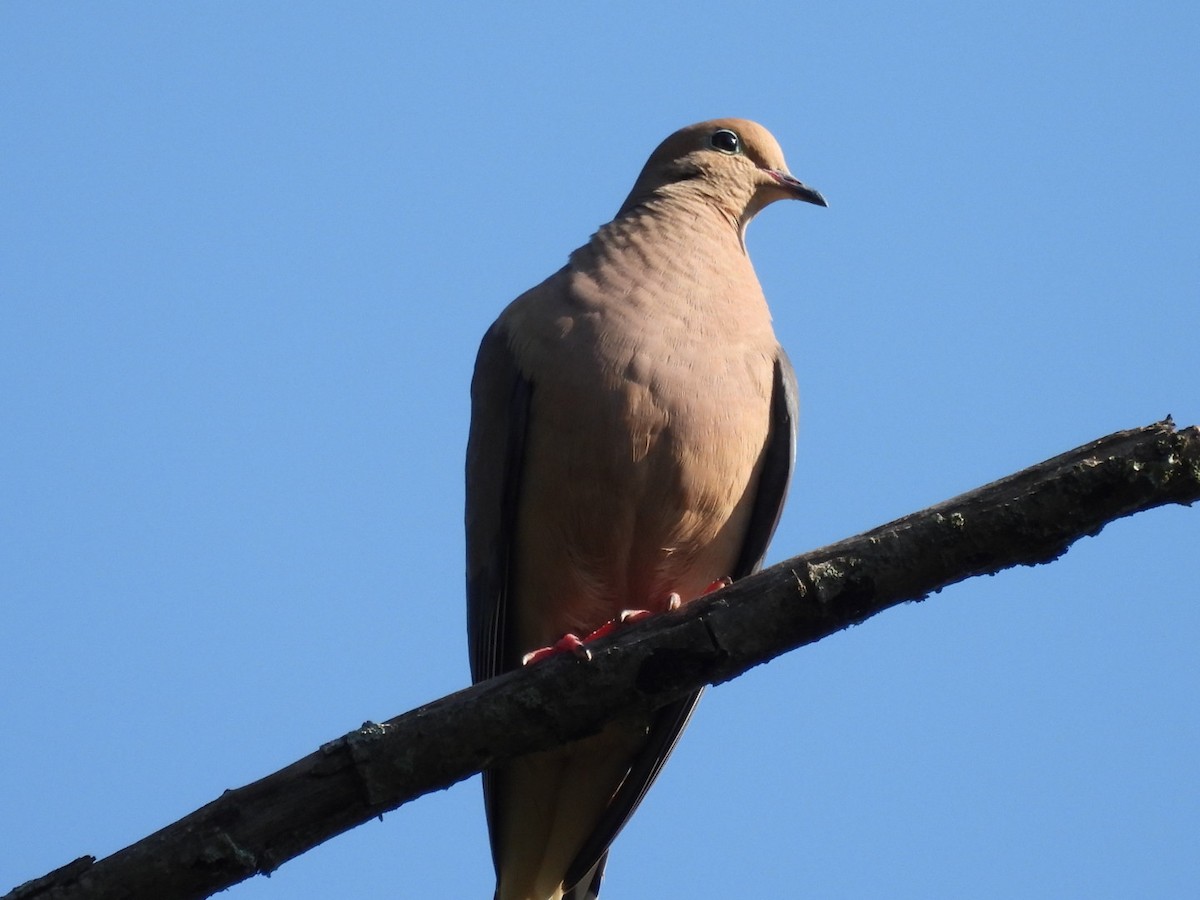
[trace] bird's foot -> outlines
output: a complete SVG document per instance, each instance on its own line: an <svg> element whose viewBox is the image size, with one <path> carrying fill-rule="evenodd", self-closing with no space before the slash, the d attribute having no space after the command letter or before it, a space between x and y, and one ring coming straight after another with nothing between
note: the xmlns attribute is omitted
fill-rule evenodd
<svg viewBox="0 0 1200 900"><path fill-rule="evenodd" d="M582 639L573 633L568 633L553 644L536 649L524 655L522 659L522 665L529 665L543 659L563 653L570 652L580 659L591 660L591 652L584 645L586 638Z"/></svg>
<svg viewBox="0 0 1200 900"><path fill-rule="evenodd" d="M622 611L617 617L603 624L582 638L572 633L568 633L551 645L536 649L524 655L522 662L524 666L561 653L570 652L578 658L587 661L591 661L592 655L586 644L609 635L621 627L653 615L655 611L644 609L628 609ZM681 596L676 592L668 594L663 605L665 611L677 610L682 604ZM721 582L714 582L715 587L711 585L705 593L725 585Z"/></svg>
<svg viewBox="0 0 1200 900"><path fill-rule="evenodd" d="M591 641L608 635L623 626L643 619L655 614L656 610L644 609L628 609L622 611L618 617L602 625L587 636L584 641ZM682 604L681 596L677 593L673 592L666 596L662 604L662 611L672 611L678 609Z"/></svg>
<svg viewBox="0 0 1200 900"><path fill-rule="evenodd" d="M706 587L702 593L701 596L709 594L729 586L733 583L732 578L728 577L723 577L713 582Z"/></svg>

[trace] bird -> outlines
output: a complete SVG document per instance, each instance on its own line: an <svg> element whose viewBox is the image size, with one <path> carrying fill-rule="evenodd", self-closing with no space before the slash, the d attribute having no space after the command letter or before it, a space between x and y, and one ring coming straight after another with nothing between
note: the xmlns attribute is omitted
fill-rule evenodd
<svg viewBox="0 0 1200 900"><path fill-rule="evenodd" d="M613 219L570 255L565 266L506 306L481 340L471 384L471 417L466 468L467 621L472 681L478 682L570 645L631 609L660 613L758 569L780 518L794 463L798 407L795 371L772 330L771 315L745 247L746 226L767 204L787 198L827 207L822 194L791 176L776 138L756 122L728 117L690 125L671 134L653 151ZM700 691L644 717L619 718L592 737L514 760L483 772L485 809L496 876L494 900L595 900L613 840L641 801L688 722Z"/></svg>

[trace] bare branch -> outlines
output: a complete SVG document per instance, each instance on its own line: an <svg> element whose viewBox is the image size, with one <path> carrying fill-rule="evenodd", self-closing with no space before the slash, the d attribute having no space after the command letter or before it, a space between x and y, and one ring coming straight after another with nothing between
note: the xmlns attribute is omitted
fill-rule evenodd
<svg viewBox="0 0 1200 900"><path fill-rule="evenodd" d="M821 639L899 603L919 599L967 577L1056 560L1079 537L1097 534L1109 521L1169 503L1190 504L1200 498L1200 428L1177 430L1167 421L1111 435L984 487L839 543L793 558L669 614L652 617L595 644L590 662L566 654L456 693L381 724L368 723L280 771L220 797L177 822L100 861L87 856L11 892L3 900L86 898L202 898L258 873L267 873L325 840L431 791L442 789L502 760L593 734L610 718L656 708L706 684L720 683L789 650Z"/></svg>

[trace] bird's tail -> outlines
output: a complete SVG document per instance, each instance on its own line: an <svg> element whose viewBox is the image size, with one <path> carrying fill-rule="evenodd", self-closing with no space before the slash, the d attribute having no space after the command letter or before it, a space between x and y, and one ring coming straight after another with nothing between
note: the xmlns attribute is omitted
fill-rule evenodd
<svg viewBox="0 0 1200 900"><path fill-rule="evenodd" d="M563 900L597 900L607 858L607 851L588 872L569 890L564 893Z"/></svg>
<svg viewBox="0 0 1200 900"><path fill-rule="evenodd" d="M590 870L571 888L561 893L557 889L550 900L597 900L607 858L607 851ZM492 900L500 900L500 890L498 885Z"/></svg>

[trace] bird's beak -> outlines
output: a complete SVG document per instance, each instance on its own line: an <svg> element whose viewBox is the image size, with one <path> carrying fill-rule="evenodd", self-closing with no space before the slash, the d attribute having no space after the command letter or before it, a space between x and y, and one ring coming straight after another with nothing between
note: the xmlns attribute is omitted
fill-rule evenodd
<svg viewBox="0 0 1200 900"><path fill-rule="evenodd" d="M815 204L824 207L828 207L828 203L820 192L806 185L785 171L770 169L765 169L767 173L794 198Z"/></svg>

